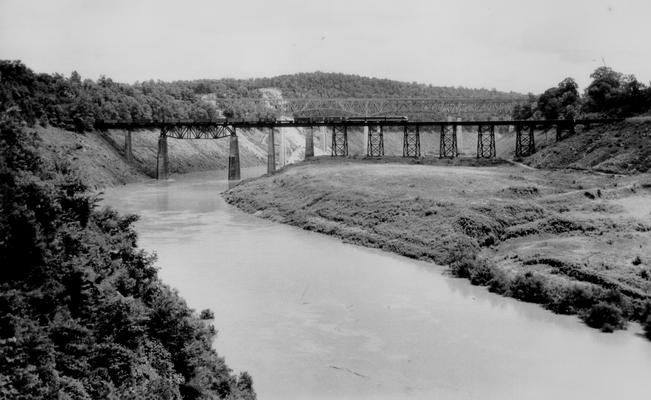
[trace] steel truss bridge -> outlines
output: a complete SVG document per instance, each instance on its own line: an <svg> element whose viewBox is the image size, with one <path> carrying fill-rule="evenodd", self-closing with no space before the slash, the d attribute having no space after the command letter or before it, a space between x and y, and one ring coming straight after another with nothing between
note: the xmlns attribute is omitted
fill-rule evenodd
<svg viewBox="0 0 651 400"><path fill-rule="evenodd" d="M492 158L496 157L495 136L495 127L513 127L515 131L515 156L519 158L533 154L536 150L534 132L538 129L548 130L555 128L557 142L574 133L576 126L580 125L587 130L593 125L618 122L624 119L533 120L490 120L468 121L410 120L404 117L375 117L327 118L310 117L287 120L264 119L254 120L231 120L227 119L211 121L156 121L122 122L99 121L94 125L97 130L117 129L126 131L125 138L125 156L129 162L133 159L131 148L131 136L133 131L146 130L159 130L157 165L157 179L166 179L169 175L168 138L183 139L211 139L230 138L229 169L229 180L240 180L238 130L255 129L268 129L268 173L273 173L276 169L275 152L275 130L285 128L311 128L306 130L305 158L314 157L313 127L329 127L331 131L331 156L348 156L348 134L350 129L363 128L368 157L384 157L384 128L403 131L403 157L421 157L420 134L439 134L439 158L453 158L459 155L457 145L458 128L475 126L477 135L477 158Z"/></svg>
<svg viewBox="0 0 651 400"><path fill-rule="evenodd" d="M445 119L450 116L475 119L510 118L514 106L526 102L526 97L512 97L478 98L289 98L285 99L263 98L214 99L216 105L221 108L229 108L235 110L242 110L260 115L290 116L296 117L352 116L381 117L398 115L407 117L412 120Z"/></svg>

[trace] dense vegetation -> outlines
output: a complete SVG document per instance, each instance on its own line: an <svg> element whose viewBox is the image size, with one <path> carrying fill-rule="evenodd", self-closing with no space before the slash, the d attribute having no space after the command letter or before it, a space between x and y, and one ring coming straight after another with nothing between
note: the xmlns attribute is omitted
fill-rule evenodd
<svg viewBox="0 0 651 400"><path fill-rule="evenodd" d="M372 98L376 97L385 98L389 97L396 98L402 97L433 98L522 98L521 94L512 92L508 93L485 89L474 89L459 87L442 87L416 83L411 83L339 73L312 72L314 73L300 73L267 78L259 78L243 80L226 79L216 80L201 80L186 82L196 93L217 93L226 97L237 97L237 95L247 95L255 98L257 90L263 88L279 88L286 98L304 98L308 97L339 98ZM232 91L238 86L237 92Z"/></svg>
<svg viewBox="0 0 651 400"><path fill-rule="evenodd" d="M47 165L39 157L36 136L25 133L23 128L3 115L0 127L0 399L172 399L255 398L249 374L234 376L211 347L216 329L205 320L213 317L208 310L197 316L173 290L161 283L153 264L154 257L137 248L137 237L132 225L136 216L122 216L110 209L99 209L95 206L97 198L87 192L85 186L65 164ZM56 110L60 105L43 100L42 106ZM34 117L44 110L35 108L27 111ZM51 77L52 82L71 82L67 79Z"/></svg>
<svg viewBox="0 0 651 400"><path fill-rule="evenodd" d="M267 78L239 80L228 79L166 82L152 80L130 84L117 83L109 78L102 77L96 81L81 78L75 71L68 77L58 74L36 74L19 61L0 61L0 112L14 111L19 113L31 124L37 123L79 130L91 130L96 120L115 120L124 121L147 120L209 120L222 117L237 118L269 117L267 110L263 116L243 103L239 105L223 99L252 98L262 98L262 93L259 89L272 87L280 89L285 97L441 97L488 98L495 97L522 98L519 94L498 92L494 90L443 87L332 73L305 73ZM204 97L210 97L214 102L205 101Z"/></svg>
<svg viewBox="0 0 651 400"><path fill-rule="evenodd" d="M592 81L581 96L578 91L578 86L573 78L566 78L555 87L550 88L537 97L530 94L528 102L513 108L513 119L570 119L582 116L589 117L628 117L645 113L651 110L651 83L649 88L637 80L635 76L622 74L604 66L598 68L590 75Z"/></svg>

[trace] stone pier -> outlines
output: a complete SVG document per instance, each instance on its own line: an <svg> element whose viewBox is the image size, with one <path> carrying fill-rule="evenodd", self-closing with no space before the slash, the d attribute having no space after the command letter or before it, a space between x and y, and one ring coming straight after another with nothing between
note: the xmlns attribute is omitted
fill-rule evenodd
<svg viewBox="0 0 651 400"><path fill-rule="evenodd" d="M125 141L124 150L125 158L128 163L132 163L133 161L132 144L132 134L131 130L127 130L125 133Z"/></svg>
<svg viewBox="0 0 651 400"><path fill-rule="evenodd" d="M314 157L314 151L313 132L313 128L311 127L306 131L305 136L306 140L305 145L305 159L309 158Z"/></svg>
<svg viewBox="0 0 651 400"><path fill-rule="evenodd" d="M159 180L167 180L169 177L169 167L168 146L166 132L162 129L158 141L157 166L157 171L156 178Z"/></svg>
<svg viewBox="0 0 651 400"><path fill-rule="evenodd" d="M228 180L233 181L240 180L240 160L239 149L238 138L234 130L230 137L229 165L228 174Z"/></svg>
<svg viewBox="0 0 651 400"><path fill-rule="evenodd" d="M267 173L270 174L274 173L276 168L275 159L275 153L274 132L274 128L270 128L268 139L268 146Z"/></svg>

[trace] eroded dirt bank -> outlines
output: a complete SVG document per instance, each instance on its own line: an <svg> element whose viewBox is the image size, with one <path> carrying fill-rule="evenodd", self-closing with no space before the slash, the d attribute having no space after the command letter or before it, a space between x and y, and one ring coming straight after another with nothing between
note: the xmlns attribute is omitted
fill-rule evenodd
<svg viewBox="0 0 651 400"><path fill-rule="evenodd" d="M469 278L473 284L486 285L490 290L523 300L539 303L557 312L581 315L589 325L607 330L623 328L626 320L646 320L651 292L651 175L620 176L564 171L538 171L507 165L473 167L434 162L430 165L370 162L362 160L333 160L323 158L285 169L274 175L245 182L224 193L226 201L250 213L307 229L337 236L348 242L379 248L411 257L449 265L455 275Z"/></svg>

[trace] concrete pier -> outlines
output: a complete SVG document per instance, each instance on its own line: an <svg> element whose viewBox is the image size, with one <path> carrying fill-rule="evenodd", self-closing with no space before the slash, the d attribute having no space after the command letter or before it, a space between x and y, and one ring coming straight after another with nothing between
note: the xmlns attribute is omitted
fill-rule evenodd
<svg viewBox="0 0 651 400"><path fill-rule="evenodd" d="M455 133L457 138L457 144L458 154L465 154L464 146L463 133L463 128L461 125L457 125L457 128ZM456 119L457 122L462 122L462 118L458 117Z"/></svg>
<svg viewBox="0 0 651 400"><path fill-rule="evenodd" d="M305 139L306 137L305 148L305 159L309 158L314 157L314 148L313 133L313 129L311 126L310 128L306 130Z"/></svg>
<svg viewBox="0 0 651 400"><path fill-rule="evenodd" d="M369 128L368 126L364 126L363 129L363 147L362 154L365 150L367 154L368 157L368 148L369 132Z"/></svg>
<svg viewBox="0 0 651 400"><path fill-rule="evenodd" d="M286 140L285 131L283 128L279 128L280 140L279 160L280 166L281 168L285 166L286 164Z"/></svg>
<svg viewBox="0 0 651 400"><path fill-rule="evenodd" d="M238 138L234 131L230 137L229 165L228 174L228 181L240 180L240 160Z"/></svg>
<svg viewBox="0 0 651 400"><path fill-rule="evenodd" d="M161 131L158 142L157 165L157 171L156 178L159 180L165 180L169 178L169 163L168 150L167 137L165 131Z"/></svg>
<svg viewBox="0 0 651 400"><path fill-rule="evenodd" d="M270 174L274 173L276 168L275 159L275 153L274 132L274 128L271 128L269 133L268 140L268 154L267 173Z"/></svg>
<svg viewBox="0 0 651 400"><path fill-rule="evenodd" d="M128 163L130 163L133 161L132 144L132 134L131 130L127 130L125 133L125 144L124 148L125 158Z"/></svg>

